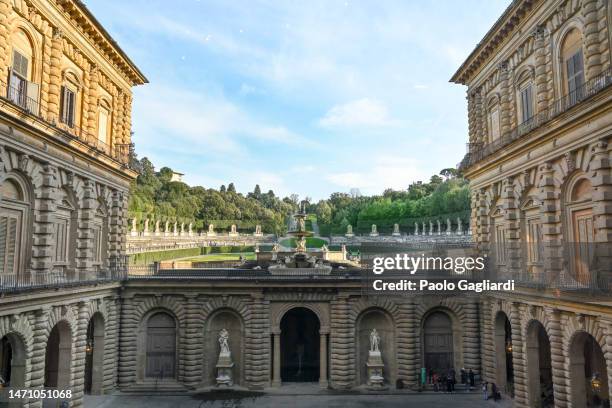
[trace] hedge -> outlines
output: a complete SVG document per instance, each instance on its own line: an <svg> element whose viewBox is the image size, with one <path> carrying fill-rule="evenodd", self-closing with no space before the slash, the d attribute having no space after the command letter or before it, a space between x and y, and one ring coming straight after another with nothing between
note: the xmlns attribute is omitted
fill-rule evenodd
<svg viewBox="0 0 612 408"><path fill-rule="evenodd" d="M192 257L216 253L230 253L253 252L255 248L252 246L216 246L212 247L203 247L187 248L170 250L147 252L130 255L129 258L129 263L132 265L147 265L156 262L181 258Z"/></svg>

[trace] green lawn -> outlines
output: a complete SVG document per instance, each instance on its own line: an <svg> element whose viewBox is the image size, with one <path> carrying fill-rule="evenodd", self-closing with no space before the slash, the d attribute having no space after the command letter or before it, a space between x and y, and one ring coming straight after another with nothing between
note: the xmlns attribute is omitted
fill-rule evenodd
<svg viewBox="0 0 612 408"><path fill-rule="evenodd" d="M224 253L204 255L194 257L182 258L177 260L183 261L198 262L208 262L231 261L239 261L241 254L248 260L256 260L255 252L247 252L245 253Z"/></svg>

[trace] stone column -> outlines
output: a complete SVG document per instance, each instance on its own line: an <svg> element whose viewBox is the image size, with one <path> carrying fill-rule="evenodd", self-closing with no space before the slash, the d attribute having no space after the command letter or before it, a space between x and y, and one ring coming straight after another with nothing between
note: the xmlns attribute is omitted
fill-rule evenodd
<svg viewBox="0 0 612 408"><path fill-rule="evenodd" d="M41 309L40 309L35 312L35 320L33 334L34 338L32 344L33 345L31 361L31 367L30 388L35 389L42 389L44 385L45 362L46 348L48 337L47 324L49 309L48 305ZM38 399L30 403L29 407L36 408L42 407L42 400Z"/></svg>
<svg viewBox="0 0 612 408"><path fill-rule="evenodd" d="M59 120L60 109L61 75L61 63L63 48L63 35L60 29L54 28L52 36L50 60L49 90L48 101L48 112L49 120L58 122Z"/></svg>
<svg viewBox="0 0 612 408"><path fill-rule="evenodd" d="M601 70L603 71L610 69L610 44L609 33L608 10L610 3L605 1L598 2L599 6L598 15L599 23L598 25L599 29L599 33L600 49L601 55L600 57L602 64ZM612 386L610 389L612 390Z"/></svg>
<svg viewBox="0 0 612 408"><path fill-rule="evenodd" d="M416 371L420 360L420 351L418 346L419 334L418 323L415 316L415 306L414 302L410 301L399 305L400 309L399 318L397 322L397 327L398 331L397 338L397 361L398 379L402 380L407 387L413 387L417 385Z"/></svg>
<svg viewBox="0 0 612 408"><path fill-rule="evenodd" d="M496 382L496 371L494 359L495 357L494 332L494 321L492 317L491 303L492 299L481 300L481 313L482 341L481 339L483 356L482 357L482 365L483 375L486 380L490 382Z"/></svg>
<svg viewBox="0 0 612 408"><path fill-rule="evenodd" d="M348 389L353 386L354 370L354 328L352 329L348 321L349 311L348 295L339 295L336 299L331 302L331 333L330 344L331 360L330 379L332 388L343 389Z"/></svg>
<svg viewBox="0 0 612 408"><path fill-rule="evenodd" d="M514 407L528 407L527 388L527 380L525 354L523 348L523 341L521 327L521 318L522 312L520 303L516 302L512 304L512 309L510 318L512 330L511 334L512 338L512 352L513 364L514 380L515 396Z"/></svg>
<svg viewBox="0 0 612 408"><path fill-rule="evenodd" d="M612 241L612 164L610 163L609 152L610 149L607 140L601 140L591 147L592 154L589 168L593 173L592 181L593 191L593 209L596 247L595 254L597 262L593 273L597 274L598 282L609 282L612 275L610 271L612 266L612 255L607 248L610 241Z"/></svg>
<svg viewBox="0 0 612 408"><path fill-rule="evenodd" d="M607 372L608 383L609 397L612 397L612 318L608 317L601 320L601 325L606 336L605 337L606 347L603 349Z"/></svg>
<svg viewBox="0 0 612 408"><path fill-rule="evenodd" d="M72 351L72 364L73 368L72 372L73 378L72 385L73 389L72 406L81 406L83 402L84 388L85 360L85 349L87 338L87 330L89 322L87 312L88 305L85 301L81 301L78 303L77 332L76 339L74 339L74 348Z"/></svg>
<svg viewBox="0 0 612 408"><path fill-rule="evenodd" d="M204 354L203 346L204 340L202 337L203 329L201 320L202 310L202 305L197 298L197 294L186 294L185 317L185 335L184 344L184 384L191 389L195 389L202 380L202 365L200 356ZM238 377L237 372L234 377Z"/></svg>
<svg viewBox="0 0 612 408"><path fill-rule="evenodd" d="M139 366L137 357L138 349L139 322L135 315L135 307L133 298L121 298L121 318L118 353L118 385L120 389L128 386L134 383L138 377Z"/></svg>
<svg viewBox="0 0 612 408"><path fill-rule="evenodd" d="M48 119L49 117L48 110L50 77L51 65L50 61L52 46L51 47L53 30L47 21L43 21L43 43L41 52L42 71L40 89L40 113L43 118Z"/></svg>
<svg viewBox="0 0 612 408"><path fill-rule="evenodd" d="M501 135L503 138L511 129L511 96L509 64L505 61L499 64L498 69L500 73L501 101L500 106L500 113Z"/></svg>
<svg viewBox="0 0 612 408"><path fill-rule="evenodd" d="M546 46L545 42L546 32L544 26L537 26L533 33L534 39L535 65L535 84L537 113L543 113L548 107L547 71L546 62Z"/></svg>
<svg viewBox="0 0 612 408"><path fill-rule="evenodd" d="M539 198L542 203L540 210L542 225L543 252L545 275L545 282L549 283L553 283L553 279L560 279L563 268L562 246L559 238L561 233L560 224L560 209L558 208L559 194L555 186L554 177L554 169L551 162L547 162L540 166L540 179L538 187L540 189Z"/></svg>
<svg viewBox="0 0 612 408"><path fill-rule="evenodd" d="M477 142L476 131L476 112L475 95L476 93L469 89L466 97L467 101L468 109L468 127L469 143L472 144Z"/></svg>
<svg viewBox="0 0 612 408"><path fill-rule="evenodd" d="M87 279L92 272L94 252L93 243L93 222L97 206L97 201L95 195L95 183L89 179L84 180L83 194L77 228L78 232L76 256L76 267L79 272L79 279Z"/></svg>
<svg viewBox="0 0 612 408"><path fill-rule="evenodd" d="M476 143L483 144L486 140L486 119L484 110L483 105L482 89L478 88L474 93L474 105L475 113L474 111L475 123L475 137Z"/></svg>
<svg viewBox="0 0 612 408"><path fill-rule="evenodd" d="M89 74L89 83L87 111L88 111L87 120L87 130L89 134L96 135L96 125L98 118L98 104L99 82L99 74L97 66L92 64Z"/></svg>
<svg viewBox="0 0 612 408"><path fill-rule="evenodd" d="M108 319L105 323L104 353L103 370L103 387L102 392L106 394L114 390L117 385L118 347L119 327L120 304L120 300L119 296L114 296L109 298L104 299L108 313Z"/></svg>
<svg viewBox="0 0 612 408"><path fill-rule="evenodd" d="M559 310L547 306L544 310L549 322L547 326L547 332L549 337L551 354L551 365L553 384L555 407L562 408L568 407L569 396L567 384L567 374L564 366L565 362L563 351L563 334Z"/></svg>
<svg viewBox="0 0 612 408"><path fill-rule="evenodd" d="M44 164L41 172L42 178L42 186L35 199L35 217L37 222L33 223L33 229L34 241L32 247L32 278L37 279L39 278L44 279L52 267L52 255L54 242L53 229L54 213L56 209L56 203L54 199L54 190L57 185L56 176L57 169L49 164Z"/></svg>
<svg viewBox="0 0 612 408"><path fill-rule="evenodd" d="M124 132L124 115L125 111L124 106L124 95L123 91L119 91L117 95L115 95L115 100L113 101L114 107L113 122L112 145L121 144Z"/></svg>
<svg viewBox="0 0 612 408"><path fill-rule="evenodd" d="M486 189L480 189L477 194L477 204L476 208L477 220L477 225L476 229L480 250L486 252L484 253L489 253L489 218L487 209L486 196Z"/></svg>
<svg viewBox="0 0 612 408"><path fill-rule="evenodd" d="M272 332L274 348L273 365L273 372L272 387L280 387L281 383L281 372L280 374L281 366L281 359L280 342L281 330Z"/></svg>
<svg viewBox="0 0 612 408"><path fill-rule="evenodd" d="M508 176L503 183L503 192L502 192L504 211L504 216L506 224L506 237L508 260L506 268L509 278L518 278L521 273L521 253L520 230L520 221L519 210L514 191L514 179Z"/></svg>
<svg viewBox="0 0 612 408"><path fill-rule="evenodd" d="M321 388L326 389L328 388L327 367L328 358L327 345L327 331L320 331L320 371L319 384Z"/></svg>
<svg viewBox="0 0 612 408"><path fill-rule="evenodd" d="M253 293L249 302L250 313L251 318L247 320L246 326L245 351L245 380L250 389L263 389L269 385L269 354L270 346L269 301L265 299L262 293Z"/></svg>
<svg viewBox="0 0 612 408"><path fill-rule="evenodd" d="M474 334L480 333L479 320L479 311L477 299L475 298L470 300L462 306L465 312L464 333L463 337L464 359L464 365L467 370L472 369L476 373L480 373L481 369L481 355L480 338Z"/></svg>
<svg viewBox="0 0 612 408"><path fill-rule="evenodd" d="M584 20L584 47L585 79L588 80L595 77L601 73L601 66L602 68L600 48L599 33L598 8L598 0L583 0L582 5L582 13Z"/></svg>
<svg viewBox="0 0 612 408"><path fill-rule="evenodd" d="M8 77L8 67L10 66L11 50L9 24L8 20L12 12L12 4L11 0L0 0L0 54L4 58L0 58L0 74L3 81Z"/></svg>

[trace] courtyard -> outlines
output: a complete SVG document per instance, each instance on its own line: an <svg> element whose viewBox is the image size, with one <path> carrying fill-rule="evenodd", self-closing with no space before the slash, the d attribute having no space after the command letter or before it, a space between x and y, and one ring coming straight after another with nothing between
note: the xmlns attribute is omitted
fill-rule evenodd
<svg viewBox="0 0 612 408"><path fill-rule="evenodd" d="M327 407L332 408L351 407L418 408L425 407L429 408L448 407L451 403L454 408L498 407L506 408L512 407L512 400L506 399L496 402L492 400L484 401L480 392L459 392L451 394L428 392L402 392L398 391L382 394L368 394L356 392L346 393L320 390L317 385L295 383L286 385L278 389L271 389L261 393L249 392L239 396L229 394L225 397L218 393L212 399L210 395L202 394L193 397L186 395L161 396L141 395L128 395L122 394L99 396L85 396L84 406L88 408L103 408L118 407L133 408L145 406L149 408L181 408L202 407L244 408L251 407L272 408L281 407L312 408Z"/></svg>

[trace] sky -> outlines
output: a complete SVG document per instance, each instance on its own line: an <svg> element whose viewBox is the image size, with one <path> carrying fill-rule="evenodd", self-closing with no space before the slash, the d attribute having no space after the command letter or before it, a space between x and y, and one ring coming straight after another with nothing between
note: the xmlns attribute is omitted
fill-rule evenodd
<svg viewBox="0 0 612 408"><path fill-rule="evenodd" d="M467 110L464 86L448 83L453 74L509 4L509 0L464 0L460 7L452 0L306 0L85 0L89 8L149 80L149 84L134 88L133 127L137 155L149 158L158 169L165 166L182 173L187 184L215 188L233 182L239 192L251 192L257 183L265 193L271 188L277 195L297 194L316 200L357 187L363 194L381 194L386 188L405 189L414 181L425 180L445 167L454 167L463 157L467 140Z"/></svg>

